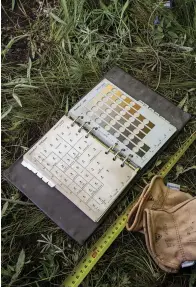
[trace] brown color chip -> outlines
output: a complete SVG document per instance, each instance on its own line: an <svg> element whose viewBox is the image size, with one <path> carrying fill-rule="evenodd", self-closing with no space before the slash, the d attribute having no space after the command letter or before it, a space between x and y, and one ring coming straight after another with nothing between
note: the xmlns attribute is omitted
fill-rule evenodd
<svg viewBox="0 0 196 287"><path fill-rule="evenodd" d="M115 94L120 97L122 94L122 92L120 91L116 91L116 93Z"/></svg>
<svg viewBox="0 0 196 287"><path fill-rule="evenodd" d="M106 86L106 90L109 91L113 89L113 86L109 84Z"/></svg>
<svg viewBox="0 0 196 287"><path fill-rule="evenodd" d="M135 110L138 110L142 107L136 103L135 104L134 106L133 106Z"/></svg>
<svg viewBox="0 0 196 287"><path fill-rule="evenodd" d="M127 104L123 102L122 101L119 105L124 108L126 105Z"/></svg>
<svg viewBox="0 0 196 287"><path fill-rule="evenodd" d="M143 139L145 136L145 134L140 131L138 135L137 136L141 139Z"/></svg>
<svg viewBox="0 0 196 287"><path fill-rule="evenodd" d="M127 113L122 117L124 117L128 120L130 117L131 116Z"/></svg>
<svg viewBox="0 0 196 287"><path fill-rule="evenodd" d="M114 102L119 98L115 95L112 95L111 98Z"/></svg>
<svg viewBox="0 0 196 287"><path fill-rule="evenodd" d="M152 129L155 125L151 122L150 121L147 125L148 127Z"/></svg>
<svg viewBox="0 0 196 287"><path fill-rule="evenodd" d="M131 99L127 97L126 98L124 101L128 104L131 102Z"/></svg>
<svg viewBox="0 0 196 287"><path fill-rule="evenodd" d="M150 129L149 128L145 126L142 130L143 132L147 134L148 132L149 134Z"/></svg>
<svg viewBox="0 0 196 287"><path fill-rule="evenodd" d="M132 107L128 112L133 115L135 112L135 111Z"/></svg>
<svg viewBox="0 0 196 287"><path fill-rule="evenodd" d="M115 109L116 112L120 113L121 109L122 110L118 105Z"/></svg>
<svg viewBox="0 0 196 287"><path fill-rule="evenodd" d="M137 118L141 121L142 121L146 118L144 116L140 114L141 115Z"/></svg>

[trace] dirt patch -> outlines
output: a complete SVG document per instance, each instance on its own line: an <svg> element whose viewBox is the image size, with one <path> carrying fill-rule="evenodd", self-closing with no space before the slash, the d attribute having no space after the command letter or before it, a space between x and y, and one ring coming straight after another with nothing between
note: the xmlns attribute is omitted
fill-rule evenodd
<svg viewBox="0 0 196 287"><path fill-rule="evenodd" d="M27 34L30 30L30 28L33 24L37 17L38 13L40 9L44 9L45 5L50 5L48 6L53 7L58 4L54 0L50 1L29 1L31 0L23 1L16 1L12 11L12 1L5 0L1 7L1 13L2 17L1 19L2 33L1 37L2 43L2 51L10 42L10 40L16 37ZM23 38L16 41L11 47L6 54L5 58L2 60L8 63L17 64L26 63L29 57L30 51L27 38Z"/></svg>
<svg viewBox="0 0 196 287"><path fill-rule="evenodd" d="M16 2L13 11L11 5L11 1L6 0L2 5L1 9L2 17L1 23L2 27L2 50L10 43L10 40L20 35L25 34L30 22L36 19L36 16L33 11L37 8L37 1L28 1L21 5L20 2ZM4 61L18 64L27 62L28 56L28 44L27 39L24 38L20 40L13 44L6 54Z"/></svg>

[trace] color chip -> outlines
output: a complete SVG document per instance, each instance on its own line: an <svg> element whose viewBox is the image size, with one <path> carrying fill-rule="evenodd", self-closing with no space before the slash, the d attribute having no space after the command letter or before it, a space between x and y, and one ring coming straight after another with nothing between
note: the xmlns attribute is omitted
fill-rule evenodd
<svg viewBox="0 0 196 287"><path fill-rule="evenodd" d="M151 130L155 125L148 119L144 115L140 113L141 105L134 100L130 96L126 95L111 84L109 84L100 91L101 92L89 102L87 104L88 111L87 112L88 117L90 117L101 127L121 142L134 153L141 157L142 157L151 149L145 142L145 138Z"/></svg>

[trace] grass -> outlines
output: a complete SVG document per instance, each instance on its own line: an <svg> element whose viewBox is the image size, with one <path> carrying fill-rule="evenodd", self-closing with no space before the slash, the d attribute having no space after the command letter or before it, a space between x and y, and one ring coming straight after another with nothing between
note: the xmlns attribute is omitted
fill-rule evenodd
<svg viewBox="0 0 196 287"><path fill-rule="evenodd" d="M118 65L137 78L194 116L196 112L196 71L195 67L196 47L196 6L193 0L176 0L174 9L166 9L161 2L148 0L140 1L90 1L62 0L60 4L47 1L37 3L30 10L31 2L25 1L16 1L14 10L10 12L12 4L2 6L8 20L2 30L2 169L7 168L40 137L90 89L95 85L106 71L114 65ZM86 251L110 225L126 204L134 198L148 179L149 173L145 173L144 178L130 192L87 243L81 247L67 236L16 189L6 183L3 178L2 187L2 286L58 286L77 264ZM146 250L142 236L124 231L117 239L82 284L83 287L103 287L154 286L181 287L194 285L195 268L185 269L175 275L167 275L155 265ZM180 183L183 190L195 192L194 171L196 150L193 146L180 161L177 166L169 175L169 180ZM159 169L195 129L195 120L193 116L185 129L165 152L158 159L154 172ZM156 15L160 19L160 24L154 25ZM21 43L24 49L19 48Z"/></svg>

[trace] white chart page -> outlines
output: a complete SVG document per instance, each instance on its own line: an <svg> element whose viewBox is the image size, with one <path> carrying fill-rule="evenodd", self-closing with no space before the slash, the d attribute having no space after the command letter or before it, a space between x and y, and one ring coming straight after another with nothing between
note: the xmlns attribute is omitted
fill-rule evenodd
<svg viewBox="0 0 196 287"><path fill-rule="evenodd" d="M79 126L66 116L63 116L59 122L42 138L24 155L22 164L28 168L48 184L51 186L51 192L54 187L62 193L88 216L94 221L99 221L103 215L116 199L135 175L136 171L126 164L121 168L122 159L117 157L116 160L113 160L114 156L111 152L105 153L108 149L98 141L89 133L87 138L87 132L83 129L79 130Z"/></svg>

